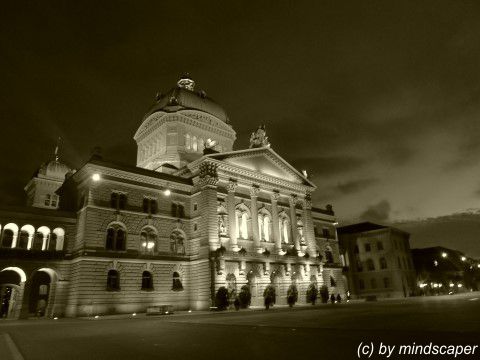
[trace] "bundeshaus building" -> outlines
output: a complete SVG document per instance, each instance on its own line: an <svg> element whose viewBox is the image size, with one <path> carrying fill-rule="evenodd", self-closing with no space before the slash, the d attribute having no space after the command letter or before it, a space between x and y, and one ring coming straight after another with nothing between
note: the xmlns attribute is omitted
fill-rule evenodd
<svg viewBox="0 0 480 360"><path fill-rule="evenodd" d="M200 310L215 306L218 289L227 288L230 300L246 289L251 294L250 306L263 306L266 287L275 289L275 305L287 305L287 293L296 288L299 305L307 302L307 289L326 287L330 294L345 296L333 207L315 208L310 199L316 187L305 175L294 168L272 149L263 125L251 134L249 149L232 150L237 135L224 109L202 91L197 91L193 79L184 75L170 92L159 94L134 136L138 149L136 166L108 162L98 152L76 172L62 163L57 150L51 160L41 166L26 186L27 207L0 209L0 281L1 315L8 318L78 316L141 312L155 306L166 305L175 310Z"/></svg>

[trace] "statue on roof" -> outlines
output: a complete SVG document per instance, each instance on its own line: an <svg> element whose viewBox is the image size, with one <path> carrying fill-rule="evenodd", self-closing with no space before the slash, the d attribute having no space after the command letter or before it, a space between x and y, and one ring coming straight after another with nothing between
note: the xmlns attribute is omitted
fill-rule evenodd
<svg viewBox="0 0 480 360"><path fill-rule="evenodd" d="M262 125L258 127L256 131L251 134L250 140L250 144L249 148L251 148L270 147L270 144L268 140L268 137L266 136L265 125Z"/></svg>

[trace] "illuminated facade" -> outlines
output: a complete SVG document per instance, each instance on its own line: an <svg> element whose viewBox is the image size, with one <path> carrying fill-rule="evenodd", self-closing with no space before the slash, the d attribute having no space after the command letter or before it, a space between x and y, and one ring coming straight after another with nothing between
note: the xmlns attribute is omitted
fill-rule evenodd
<svg viewBox="0 0 480 360"><path fill-rule="evenodd" d="M251 306L263 306L266 286L275 288L276 305L285 305L288 291L294 286L298 291L298 303L305 305L307 288L327 286L330 293L345 295L332 207L321 209L312 206L311 198L315 185L278 155L271 147L263 127L253 132L248 149L232 150L236 135L224 110L202 91L196 91L194 81L185 75L166 95L159 95L134 136L138 146L137 166L118 165L95 156L75 173L64 167L66 179L56 193L60 198L59 210L28 208L0 212L1 240L0 273L1 295L9 301L2 312L11 317L39 316L85 316L114 313L144 312L152 305L173 305L176 310L205 309L215 305L215 296L219 288L226 287L232 301L245 285L251 291ZM48 191L28 204L46 204ZM26 189L32 195L34 187L31 183Z"/></svg>

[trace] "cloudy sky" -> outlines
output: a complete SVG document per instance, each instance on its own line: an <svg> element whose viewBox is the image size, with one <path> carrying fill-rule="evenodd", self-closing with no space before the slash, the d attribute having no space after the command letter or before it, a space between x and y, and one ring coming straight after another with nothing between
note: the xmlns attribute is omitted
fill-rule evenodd
<svg viewBox="0 0 480 360"><path fill-rule="evenodd" d="M136 147L132 137L156 93L168 91L183 72L189 71L200 88L225 107L238 136L236 149L247 147L250 131L264 122L274 149L299 169L306 169L319 188L314 199L321 205L332 203L342 223L366 219L386 223L422 223L423 219L442 218L480 208L480 9L474 1L362 1L273 1L269 2L181 1L82 1L14 2L3 3L0 15L0 118L2 140L0 144L0 203L22 202L23 188L39 164L51 157L58 136L62 137L62 159L76 168L87 160L93 147L100 144L105 157L135 164ZM446 239L443 244L462 249L466 247L480 257L480 247L474 240ZM428 244L427 240L413 237L414 246Z"/></svg>

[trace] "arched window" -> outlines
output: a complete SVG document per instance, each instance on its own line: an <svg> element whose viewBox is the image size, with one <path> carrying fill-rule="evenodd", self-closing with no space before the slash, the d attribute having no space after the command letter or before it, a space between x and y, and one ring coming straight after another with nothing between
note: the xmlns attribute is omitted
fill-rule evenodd
<svg viewBox="0 0 480 360"><path fill-rule="evenodd" d="M21 249L27 249L30 235L27 231L22 229L20 232L19 240L18 243L17 247Z"/></svg>
<svg viewBox="0 0 480 360"><path fill-rule="evenodd" d="M258 217L259 237L261 241L270 241L270 232L271 234L270 225L271 225L269 213L264 209L261 209L259 215L258 213Z"/></svg>
<svg viewBox="0 0 480 360"><path fill-rule="evenodd" d="M372 259L368 259L366 262L368 272L369 271L373 271L375 270L375 266L373 261Z"/></svg>
<svg viewBox="0 0 480 360"><path fill-rule="evenodd" d="M387 269L387 263L386 259L382 257L381 259L380 257L380 268L383 269Z"/></svg>
<svg viewBox="0 0 480 360"><path fill-rule="evenodd" d="M177 230L175 230L171 233L170 238L170 246L171 252L178 254L185 254L185 248L184 243L185 239L184 235L181 231Z"/></svg>
<svg viewBox="0 0 480 360"><path fill-rule="evenodd" d="M48 244L48 251L56 251L57 243L57 235L53 232L52 232L49 237Z"/></svg>
<svg viewBox="0 0 480 360"><path fill-rule="evenodd" d="M177 272L173 272L172 279L172 290L175 291L182 291L183 289L182 280L181 282L180 274Z"/></svg>
<svg viewBox="0 0 480 360"><path fill-rule="evenodd" d="M116 291L120 290L120 279L118 271L114 270L110 270L108 271L107 280L107 290L110 291Z"/></svg>
<svg viewBox="0 0 480 360"><path fill-rule="evenodd" d="M198 152L198 145L196 136L193 136L192 139L192 150L196 152L197 150Z"/></svg>
<svg viewBox="0 0 480 360"><path fill-rule="evenodd" d="M64 246L65 234L65 232L63 228L55 228L52 233L56 235L56 243L55 248L52 248L52 252L54 250L60 251L63 250Z"/></svg>
<svg viewBox="0 0 480 360"><path fill-rule="evenodd" d="M124 251L126 248L126 230L119 225L112 225L107 229L106 242L105 246L106 250L119 251Z"/></svg>
<svg viewBox="0 0 480 360"><path fill-rule="evenodd" d="M281 238L281 242L287 244L288 244L290 240L289 237L289 221L287 216L283 214L279 219L279 231Z"/></svg>
<svg viewBox="0 0 480 360"><path fill-rule="evenodd" d="M299 241L301 245L305 245L305 241L304 230L303 221L302 223L301 219L297 219L297 229L298 233Z"/></svg>
<svg viewBox="0 0 480 360"><path fill-rule="evenodd" d="M142 274L142 283L141 290L153 290L153 280L151 272L145 271Z"/></svg>
<svg viewBox="0 0 480 360"><path fill-rule="evenodd" d="M199 138L198 142L199 146L198 144L199 151L203 151L205 147L204 140L205 139Z"/></svg>
<svg viewBox="0 0 480 360"><path fill-rule="evenodd" d="M191 141L190 134L186 134L185 137L185 146L187 150L190 150L191 146Z"/></svg>
<svg viewBox="0 0 480 360"><path fill-rule="evenodd" d="M141 252L145 254L153 254L156 252L157 244L157 235L155 231L151 228L146 228L141 231Z"/></svg>
<svg viewBox="0 0 480 360"><path fill-rule="evenodd" d="M45 226L40 226L42 227L38 228L33 240L32 249L35 250L46 250L47 248L47 240L50 234L50 229Z"/></svg>
<svg viewBox="0 0 480 360"><path fill-rule="evenodd" d="M3 231L2 240L2 247L11 248L13 243L14 233L14 231L10 229L6 229Z"/></svg>
<svg viewBox="0 0 480 360"><path fill-rule="evenodd" d="M334 263L334 259L332 251L332 249L328 246L325 251L325 258L327 263Z"/></svg>
<svg viewBox="0 0 480 360"><path fill-rule="evenodd" d="M333 276L330 276L330 285L331 287L335 287L336 286L336 282Z"/></svg>
<svg viewBox="0 0 480 360"><path fill-rule="evenodd" d="M270 223L270 218L269 216L265 216L264 219L264 230L263 237L265 241L269 242L270 240L270 227L271 221Z"/></svg>
<svg viewBox="0 0 480 360"><path fill-rule="evenodd" d="M240 233L241 238L244 239L248 239L248 214L245 212L243 212L241 216Z"/></svg>

